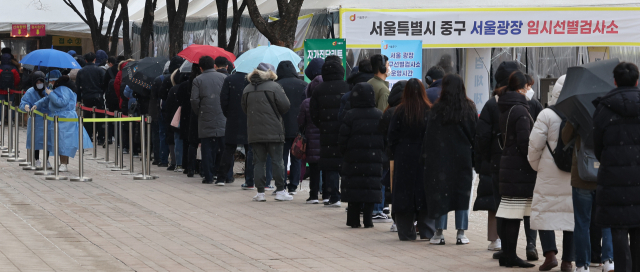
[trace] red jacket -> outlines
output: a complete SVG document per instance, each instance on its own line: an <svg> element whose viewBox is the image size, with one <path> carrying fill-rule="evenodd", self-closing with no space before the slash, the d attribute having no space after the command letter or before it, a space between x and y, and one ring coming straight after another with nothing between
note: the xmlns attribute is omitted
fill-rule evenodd
<svg viewBox="0 0 640 272"><path fill-rule="evenodd" d="M14 88L18 88L16 87L19 86L20 82L21 79L19 74L17 70L15 69L13 69L11 70L14 75ZM0 90L0 95L8 95L7 90ZM0 69L0 73L2 73L3 69Z"/></svg>
<svg viewBox="0 0 640 272"><path fill-rule="evenodd" d="M120 63L117 75L116 76L114 82L114 89L119 101L118 105L121 105L122 103L121 91L122 75L122 69L127 65L128 61L124 61ZM114 110L116 109L111 109Z"/></svg>

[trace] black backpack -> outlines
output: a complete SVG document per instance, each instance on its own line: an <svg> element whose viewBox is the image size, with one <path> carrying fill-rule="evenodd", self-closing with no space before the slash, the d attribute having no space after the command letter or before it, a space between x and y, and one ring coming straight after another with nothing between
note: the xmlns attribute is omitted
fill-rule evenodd
<svg viewBox="0 0 640 272"><path fill-rule="evenodd" d="M8 89L15 89L15 87L14 82L15 84L14 78L13 69L3 69L0 73L0 89L5 91Z"/></svg>
<svg viewBox="0 0 640 272"><path fill-rule="evenodd" d="M560 170L567 172L571 172L572 162L572 157L574 150L574 146L575 138L565 145L562 140L560 136L561 132L564 128L566 124L566 116L558 110L554 106L550 106L549 109L553 110L562 120L560 127L560 133L555 150L552 150L547 140L546 144L548 148L551 153L555 163Z"/></svg>

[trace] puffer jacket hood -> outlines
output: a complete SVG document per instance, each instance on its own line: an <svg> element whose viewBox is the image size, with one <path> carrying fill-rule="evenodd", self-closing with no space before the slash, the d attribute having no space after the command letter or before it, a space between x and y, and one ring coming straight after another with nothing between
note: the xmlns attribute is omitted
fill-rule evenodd
<svg viewBox="0 0 640 272"><path fill-rule="evenodd" d="M121 71L128 63L128 62L132 61L136 61L133 59L126 59L128 60L121 61L118 66L118 70Z"/></svg>
<svg viewBox="0 0 640 272"><path fill-rule="evenodd" d="M305 69L305 75L311 80L312 80L317 76L322 74L322 68L325 62L324 59L320 58L314 58L308 63L306 68Z"/></svg>
<svg viewBox="0 0 640 272"><path fill-rule="evenodd" d="M5 53L0 57L0 65L12 65L11 62L12 57L11 54Z"/></svg>
<svg viewBox="0 0 640 272"><path fill-rule="evenodd" d="M174 56L170 61L168 71L170 73L172 73L182 65L185 60L181 57L179 56Z"/></svg>
<svg viewBox="0 0 640 272"><path fill-rule="evenodd" d="M259 85L266 81L274 81L278 79L278 78L277 74L270 70L266 71L261 71L257 69L253 69L255 70L247 75L247 80L253 85Z"/></svg>
<svg viewBox="0 0 640 272"><path fill-rule="evenodd" d="M529 109L529 105L527 100L525 96L517 92L513 91L508 91L503 94L503 95L499 97L498 104L499 108L502 113L509 111L513 106L520 105L526 107L528 111Z"/></svg>
<svg viewBox="0 0 640 272"><path fill-rule="evenodd" d="M322 67L322 72L323 80L326 82L331 81L344 80L344 76L345 72L344 68L340 63L334 62L325 62Z"/></svg>
<svg viewBox="0 0 640 272"><path fill-rule="evenodd" d="M607 95L606 95L593 101L593 103L596 108L601 104L617 114L623 117L636 117L640 116L640 98L637 93L638 87L619 87L609 92Z"/></svg>
<svg viewBox="0 0 640 272"><path fill-rule="evenodd" d="M406 80L402 80L397 82L392 86L392 89L388 98L388 103L389 107L395 107L399 105L402 101L402 98L403 92L407 82Z"/></svg>
<svg viewBox="0 0 640 272"><path fill-rule="evenodd" d="M277 76L279 79L288 78L294 77L297 78L297 70L293 63L290 61L286 60L279 63L277 69Z"/></svg>
<svg viewBox="0 0 640 272"><path fill-rule="evenodd" d="M306 93L307 98L311 98L312 95L315 90L315 88L323 82L323 78L322 75L318 75L320 76L315 77L309 84L307 88Z"/></svg>
<svg viewBox="0 0 640 272"><path fill-rule="evenodd" d="M507 86L509 77L513 72L518 70L519 66L517 62L513 61L503 61L499 66L496 71L494 77L497 83L496 87L498 87Z"/></svg>
<svg viewBox="0 0 640 272"><path fill-rule="evenodd" d="M367 83L359 83L354 86L350 98L351 108L370 108L375 107L375 101L373 89L371 85Z"/></svg>
<svg viewBox="0 0 640 272"><path fill-rule="evenodd" d="M40 92L46 88L40 89L39 90L36 86L36 84L38 80L43 80L41 81L46 82L45 75L42 71L37 71L32 75L33 81L33 88L38 91Z"/></svg>
<svg viewBox="0 0 640 272"><path fill-rule="evenodd" d="M553 88L552 92L552 96L549 101L548 103L550 106L556 104L559 97L565 81L566 75L562 75L562 76L558 78Z"/></svg>

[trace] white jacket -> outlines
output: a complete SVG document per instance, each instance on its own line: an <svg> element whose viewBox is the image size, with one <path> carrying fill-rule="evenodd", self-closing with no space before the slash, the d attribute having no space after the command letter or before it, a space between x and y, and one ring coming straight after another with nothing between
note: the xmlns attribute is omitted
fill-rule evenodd
<svg viewBox="0 0 640 272"><path fill-rule="evenodd" d="M528 154L528 159L533 169L537 171L537 177L534 192L531 210L531 229L542 230L551 230L574 231L574 220L572 200L571 173L560 170L556 165L549 149L546 144L548 142L553 151L555 149L561 136L560 128L562 120L552 109L544 109L538 116L530 135ZM557 81L552 91L552 97L549 102L549 105L555 105L561 91L565 76L561 76Z"/></svg>

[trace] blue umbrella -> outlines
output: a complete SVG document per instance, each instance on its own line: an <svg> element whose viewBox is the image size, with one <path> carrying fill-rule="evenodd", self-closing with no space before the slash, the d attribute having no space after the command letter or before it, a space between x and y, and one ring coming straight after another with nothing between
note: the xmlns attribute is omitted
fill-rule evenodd
<svg viewBox="0 0 640 272"><path fill-rule="evenodd" d="M235 70L240 72L249 73L253 71L261 63L268 63L276 67L282 61L289 60L295 65L301 62L301 58L295 52L288 48L272 45L268 46L260 46L243 53L234 63L236 68Z"/></svg>
<svg viewBox="0 0 640 272"><path fill-rule="evenodd" d="M58 68L80 69L81 67L76 60L72 57L68 53L54 49L40 49L31 52L24 57L19 63L37 66L53 67Z"/></svg>

